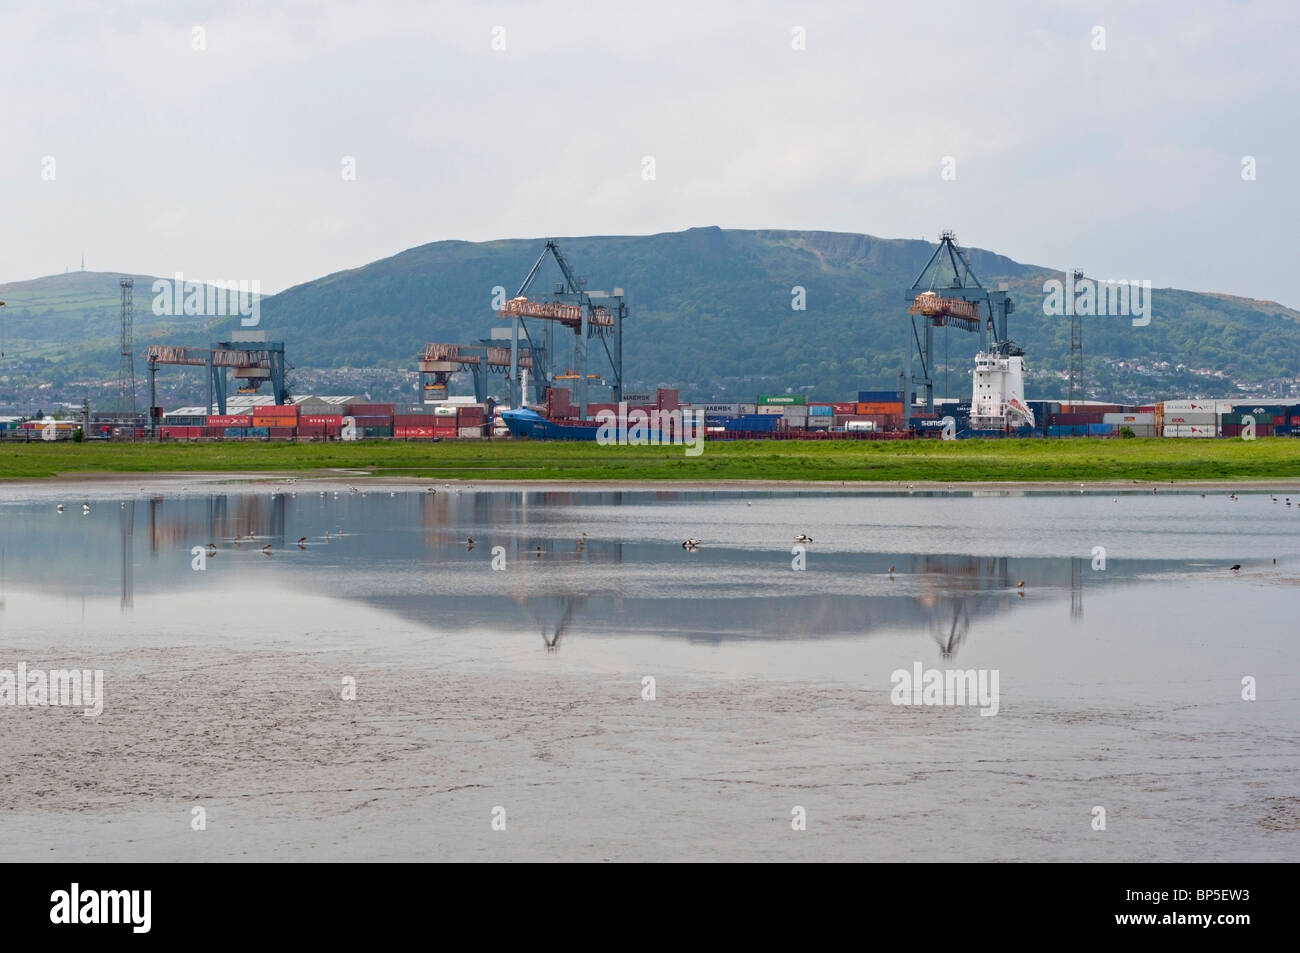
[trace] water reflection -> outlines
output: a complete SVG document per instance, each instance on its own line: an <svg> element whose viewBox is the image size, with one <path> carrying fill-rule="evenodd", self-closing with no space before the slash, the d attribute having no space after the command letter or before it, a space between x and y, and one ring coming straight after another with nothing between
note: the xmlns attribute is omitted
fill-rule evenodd
<svg viewBox="0 0 1300 953"><path fill-rule="evenodd" d="M119 507L121 584L120 607L124 613L134 605L134 533L135 499L122 501Z"/></svg>
<svg viewBox="0 0 1300 953"><path fill-rule="evenodd" d="M898 551L888 544L904 538L918 545L943 546L960 526L927 527L916 520L933 501L900 497L882 516L849 524L845 499L788 496L764 518L782 518L790 507L805 507L797 518L833 527L840 549L815 549L804 572L791 572L786 529L772 529L743 504L734 517L720 509L730 498L702 491L492 492L322 492L301 488L297 491L229 493L102 502L83 520L57 515L51 503L4 506L0 538L8 552L23 552L21 565L9 559L7 584L83 597L112 591L101 560L118 543L122 611L159 593L188 592L249 600L285 590L318 598L327 617L331 599L362 603L426 628L539 633L549 654L576 631L606 636L637 634L707 643L762 639L861 638L910 630L934 644L941 659L950 660L998 618L1022 606L1059 604L1073 622L1082 620L1086 557ZM1156 575L1206 571L1183 559L1112 560L1105 573L1086 573L1088 588L1144 583ZM953 519L983 520L979 532L1002 532L998 499L953 501ZM683 555L680 530L710 520L710 542L698 553ZM192 547L212 553L205 572L191 572ZM146 510L147 532L142 545L134 531L137 505ZM992 542L1010 547L1018 543L1014 526ZM496 555L504 555L504 572L492 568ZM262 558L265 545L279 558ZM108 519L118 509L117 528Z"/></svg>

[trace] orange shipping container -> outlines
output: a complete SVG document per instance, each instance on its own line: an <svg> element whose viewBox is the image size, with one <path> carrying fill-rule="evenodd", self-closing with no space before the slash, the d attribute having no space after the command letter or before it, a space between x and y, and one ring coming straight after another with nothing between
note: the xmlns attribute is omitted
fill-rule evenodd
<svg viewBox="0 0 1300 953"><path fill-rule="evenodd" d="M287 418L283 416L263 416L259 414L255 414L252 418L252 427L284 428Z"/></svg>
<svg viewBox="0 0 1300 953"><path fill-rule="evenodd" d="M902 416L902 402L858 402L855 409L858 416L875 416L879 415L890 416Z"/></svg>

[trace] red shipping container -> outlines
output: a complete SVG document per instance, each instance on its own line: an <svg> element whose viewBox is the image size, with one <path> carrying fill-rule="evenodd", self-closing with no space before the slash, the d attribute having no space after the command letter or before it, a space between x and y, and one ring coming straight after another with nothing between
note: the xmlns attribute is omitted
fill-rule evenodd
<svg viewBox="0 0 1300 953"><path fill-rule="evenodd" d="M268 435L273 438L283 438L295 436L295 432L296 428L292 427L273 427L268 429Z"/></svg>
<svg viewBox="0 0 1300 953"><path fill-rule="evenodd" d="M377 417L390 418L395 414L396 404L390 403L386 404L357 404L347 405L347 414L356 417Z"/></svg>
<svg viewBox="0 0 1300 953"><path fill-rule="evenodd" d="M274 417L291 417L296 418L298 415L298 407L291 405L267 405L265 406L258 406L253 408L253 415L257 416Z"/></svg>
<svg viewBox="0 0 1300 953"><path fill-rule="evenodd" d="M1060 413L1049 416L1049 425L1072 426L1103 423L1103 413L1083 413Z"/></svg>
<svg viewBox="0 0 1300 953"><path fill-rule="evenodd" d="M431 425L395 425L394 430L394 437L402 439L427 439L435 436L435 427Z"/></svg>
<svg viewBox="0 0 1300 953"><path fill-rule="evenodd" d="M207 425L210 427L221 427L244 428L252 426L252 415L212 415L207 418Z"/></svg>
<svg viewBox="0 0 1300 953"><path fill-rule="evenodd" d="M393 417L393 427L408 426L432 426L433 414L398 414Z"/></svg>
<svg viewBox="0 0 1300 953"><path fill-rule="evenodd" d="M485 412L483 408L475 406L468 406L459 408L458 418L463 421L482 421L485 416Z"/></svg>
<svg viewBox="0 0 1300 953"><path fill-rule="evenodd" d="M299 418L299 425L320 426L341 426L342 420L342 415L301 415Z"/></svg>
<svg viewBox="0 0 1300 953"><path fill-rule="evenodd" d="M388 427L393 426L394 420L392 416L354 416L353 417L354 422L357 427Z"/></svg>

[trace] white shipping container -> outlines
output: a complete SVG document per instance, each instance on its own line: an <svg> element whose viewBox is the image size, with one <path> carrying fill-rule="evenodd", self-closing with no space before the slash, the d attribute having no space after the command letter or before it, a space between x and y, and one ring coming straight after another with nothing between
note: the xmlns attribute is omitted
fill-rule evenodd
<svg viewBox="0 0 1300 953"><path fill-rule="evenodd" d="M1155 425L1155 413L1108 413L1103 415L1103 423L1108 424L1127 425L1131 427L1138 425Z"/></svg>
<svg viewBox="0 0 1300 953"><path fill-rule="evenodd" d="M481 427L464 427L458 429L457 434L459 438L481 438L483 434L483 428Z"/></svg>
<svg viewBox="0 0 1300 953"><path fill-rule="evenodd" d="M1219 421L1218 415L1192 412L1176 412L1174 413L1166 413L1163 419L1164 426L1181 426L1214 427Z"/></svg>
<svg viewBox="0 0 1300 953"><path fill-rule="evenodd" d="M756 413L756 404L752 403L740 403L736 405L737 409L736 413L738 416L752 414Z"/></svg>
<svg viewBox="0 0 1300 953"><path fill-rule="evenodd" d="M1187 426L1164 426L1163 436L1169 438L1211 438L1219 436L1217 427Z"/></svg>
<svg viewBox="0 0 1300 953"><path fill-rule="evenodd" d="M780 405L759 405L755 413L767 415L782 415L784 407Z"/></svg>
<svg viewBox="0 0 1300 953"><path fill-rule="evenodd" d="M1164 402L1160 405L1167 416L1171 411L1186 412L1217 413L1217 402L1212 400L1175 400Z"/></svg>
<svg viewBox="0 0 1300 953"><path fill-rule="evenodd" d="M736 403L723 403L717 404L690 405L696 409L702 408L706 415L717 416L737 416L740 412L740 404ZM688 405L682 404L683 408Z"/></svg>

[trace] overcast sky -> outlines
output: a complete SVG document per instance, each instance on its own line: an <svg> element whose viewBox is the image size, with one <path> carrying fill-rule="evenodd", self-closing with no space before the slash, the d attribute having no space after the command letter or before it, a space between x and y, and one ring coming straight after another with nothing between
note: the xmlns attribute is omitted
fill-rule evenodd
<svg viewBox="0 0 1300 953"><path fill-rule="evenodd" d="M1269 298L1300 308L1290 227L1296 223L1300 5L1293 2L908 2L470 3L0 2L0 223L0 282L76 269L83 246L88 270L259 280L267 293L435 240L649 233L699 226L818 229L931 239L950 227L966 245L988 248L1025 262L1177 287ZM1242 179L1245 156L1254 158L1256 179Z"/></svg>

